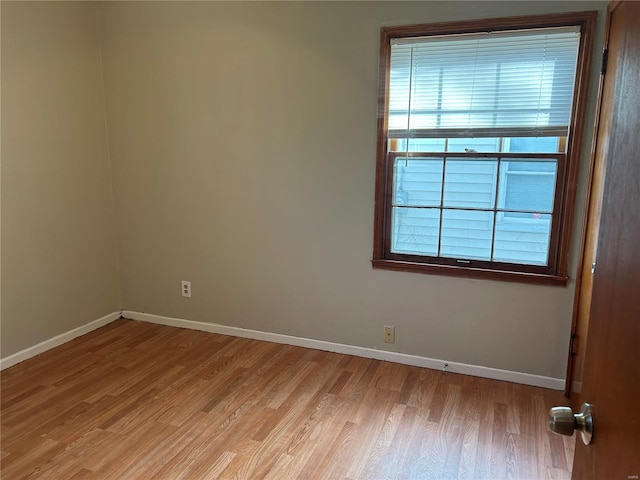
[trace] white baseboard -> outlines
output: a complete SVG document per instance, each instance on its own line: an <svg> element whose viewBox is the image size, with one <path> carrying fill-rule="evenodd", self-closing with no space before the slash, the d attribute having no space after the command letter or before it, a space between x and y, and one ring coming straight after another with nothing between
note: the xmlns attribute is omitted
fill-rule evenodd
<svg viewBox="0 0 640 480"><path fill-rule="evenodd" d="M0 370L3 370L25 360L65 343L79 336L83 335L103 326L108 324L121 317L121 311L111 313L91 322L49 339L32 346L1 359L0 360Z"/></svg>
<svg viewBox="0 0 640 480"><path fill-rule="evenodd" d="M317 340L306 338L215 324L162 316L125 310L121 314L126 318L158 324L233 336L260 340L364 357L426 368L441 370L446 363L446 371L480 377L558 390L565 390L565 379L548 377L487 367L454 362L400 353Z"/></svg>

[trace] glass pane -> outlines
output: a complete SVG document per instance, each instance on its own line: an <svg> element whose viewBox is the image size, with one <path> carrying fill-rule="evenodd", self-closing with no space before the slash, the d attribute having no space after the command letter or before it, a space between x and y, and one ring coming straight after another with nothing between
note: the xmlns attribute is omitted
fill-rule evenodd
<svg viewBox="0 0 640 480"><path fill-rule="evenodd" d="M560 137L512 137L503 139L503 152L528 153L556 153L560 151Z"/></svg>
<svg viewBox="0 0 640 480"><path fill-rule="evenodd" d="M546 161L519 161L512 160L501 162L501 181L498 202L498 209L517 211L527 211L537 213L552 213L554 200L557 164L556 160Z"/></svg>
<svg viewBox="0 0 640 480"><path fill-rule="evenodd" d="M439 209L422 208L392 207L392 228L391 253L398 253L437 256L439 231L440 213Z"/></svg>
<svg viewBox="0 0 640 480"><path fill-rule="evenodd" d="M445 152L445 138L411 138L409 141L409 152ZM395 138L389 140L390 151L396 151L403 152L407 151L407 138Z"/></svg>
<svg viewBox="0 0 640 480"><path fill-rule="evenodd" d="M551 227L552 216L544 214L523 214L519 217L511 217L498 213L496 224L494 251L494 261L498 261L534 265L547 265Z"/></svg>
<svg viewBox="0 0 640 480"><path fill-rule="evenodd" d="M470 259L491 260L491 248L494 212L481 211L453 210L443 210L442 227L441 252L440 256L445 257Z"/></svg>
<svg viewBox="0 0 640 480"><path fill-rule="evenodd" d="M500 138L450 138L448 144L448 152L476 152L491 153L500 151Z"/></svg>
<svg viewBox="0 0 640 480"><path fill-rule="evenodd" d="M443 138L413 138L409 140L409 151L422 152L444 152L445 150L446 140Z"/></svg>
<svg viewBox="0 0 640 480"><path fill-rule="evenodd" d="M497 177L497 159L448 159L446 165L444 195L444 206L453 207L480 208L493 208L495 200L495 192Z"/></svg>
<svg viewBox="0 0 640 480"><path fill-rule="evenodd" d="M394 189L393 204L395 206L401 205L410 206L440 206L441 199L443 159L434 158L430 159L426 158L413 158L397 157L394 163L394 180L393 185Z"/></svg>

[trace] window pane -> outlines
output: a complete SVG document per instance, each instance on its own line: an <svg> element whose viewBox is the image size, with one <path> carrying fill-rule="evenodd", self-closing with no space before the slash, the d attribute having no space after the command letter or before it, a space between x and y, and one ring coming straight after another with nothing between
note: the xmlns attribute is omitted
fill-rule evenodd
<svg viewBox="0 0 640 480"><path fill-rule="evenodd" d="M411 158L397 157L394 163L394 188L393 205L420 206L440 206L441 199L443 159Z"/></svg>
<svg viewBox="0 0 640 480"><path fill-rule="evenodd" d="M444 209L443 211L442 224L441 256L445 257L486 260L490 260L494 212Z"/></svg>
<svg viewBox="0 0 640 480"><path fill-rule="evenodd" d="M392 207L392 232L391 253L398 253L437 256L438 250L439 224L440 222L440 209L423 208Z"/></svg>
<svg viewBox="0 0 640 480"><path fill-rule="evenodd" d="M448 152L466 152L471 151L488 153L499 152L500 150L500 138L450 138L448 144Z"/></svg>
<svg viewBox="0 0 640 480"><path fill-rule="evenodd" d="M442 138L413 138L409 140L409 151L424 152L445 152L446 139Z"/></svg>
<svg viewBox="0 0 640 480"><path fill-rule="evenodd" d="M463 159L448 159L446 165L444 199L444 206L453 207L482 208L493 208L495 197L495 188L497 177L497 159Z"/></svg>
<svg viewBox="0 0 640 480"><path fill-rule="evenodd" d="M555 160L549 161L522 161L511 160L501 162L501 181L498 204L498 209L547 213L552 213L555 189L557 163Z"/></svg>
<svg viewBox="0 0 640 480"><path fill-rule="evenodd" d="M512 137L503 139L503 152L527 153L531 152L540 153L556 153L560 151L559 145L560 147L559 137Z"/></svg>
<svg viewBox="0 0 640 480"><path fill-rule="evenodd" d="M494 252L493 260L497 261L535 265L546 265L548 261L548 256L551 226L551 215L541 214L519 214L528 216L528 218L514 218L498 215L496 226Z"/></svg>
<svg viewBox="0 0 640 480"><path fill-rule="evenodd" d="M445 144L446 140L443 138L411 138L409 141L409 152L445 152ZM403 152L407 151L407 139L403 138L399 138L397 139L391 139L390 144L390 151L396 151Z"/></svg>

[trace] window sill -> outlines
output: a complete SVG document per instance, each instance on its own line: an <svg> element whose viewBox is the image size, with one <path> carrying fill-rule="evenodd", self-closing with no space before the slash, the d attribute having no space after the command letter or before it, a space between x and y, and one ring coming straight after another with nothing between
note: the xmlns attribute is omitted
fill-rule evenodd
<svg viewBox="0 0 640 480"><path fill-rule="evenodd" d="M519 272L483 269L467 267L461 267L446 265L424 264L411 262L383 259L374 259L371 261L373 269L380 269L409 272L417 273L441 275L464 277L468 278L494 280L545 285L566 286L568 281L568 277L557 276L553 275Z"/></svg>

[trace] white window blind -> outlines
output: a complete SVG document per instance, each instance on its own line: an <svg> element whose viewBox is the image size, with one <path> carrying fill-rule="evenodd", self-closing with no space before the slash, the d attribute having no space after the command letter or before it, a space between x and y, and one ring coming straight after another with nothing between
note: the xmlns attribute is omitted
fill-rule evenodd
<svg viewBox="0 0 640 480"><path fill-rule="evenodd" d="M578 28L563 27L509 32L438 36L392 40L391 50L388 129L390 138L509 137L567 136L570 118L580 34Z"/></svg>

